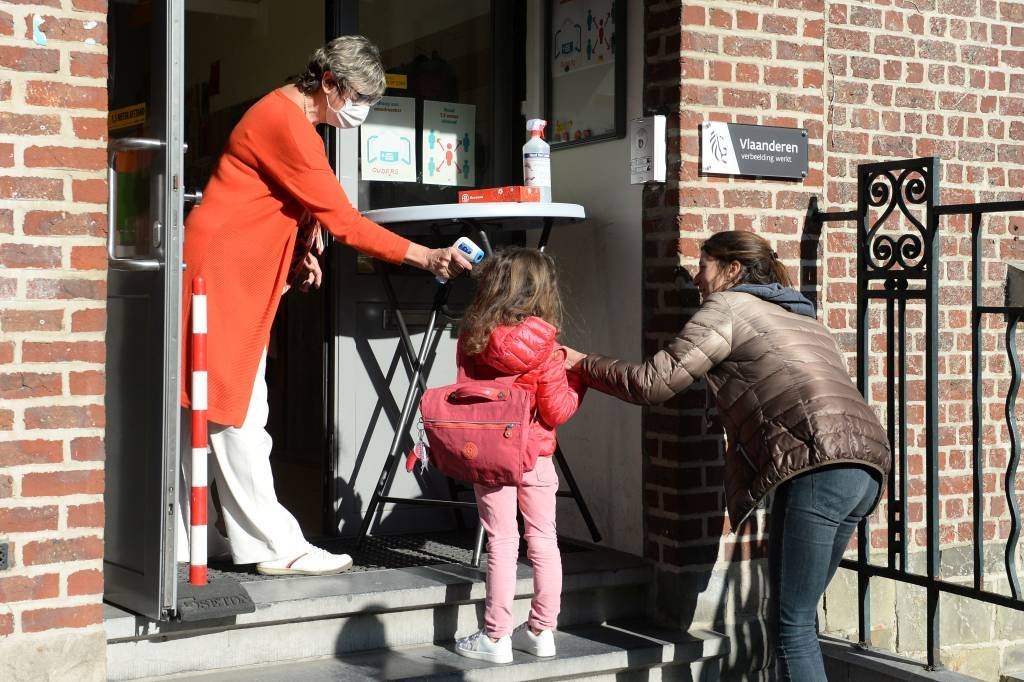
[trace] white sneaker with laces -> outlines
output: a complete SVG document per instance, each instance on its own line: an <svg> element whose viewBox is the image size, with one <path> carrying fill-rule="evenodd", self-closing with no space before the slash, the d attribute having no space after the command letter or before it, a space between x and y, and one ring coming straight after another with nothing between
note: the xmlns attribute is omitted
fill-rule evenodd
<svg viewBox="0 0 1024 682"><path fill-rule="evenodd" d="M349 570L353 563L351 557L346 554L333 554L309 544L306 551L296 556L261 562L257 564L257 572L264 575L298 575L315 576L336 574Z"/></svg>
<svg viewBox="0 0 1024 682"><path fill-rule="evenodd" d="M465 638L457 640L455 649L458 654L468 658L488 661L493 663L504 664L511 663L513 659L510 636L506 635L495 642L482 630Z"/></svg>
<svg viewBox="0 0 1024 682"><path fill-rule="evenodd" d="M537 634L533 632L527 623L523 623L512 632L511 639L511 645L513 649L525 652L538 657L552 657L556 655L556 648L552 630L544 630Z"/></svg>

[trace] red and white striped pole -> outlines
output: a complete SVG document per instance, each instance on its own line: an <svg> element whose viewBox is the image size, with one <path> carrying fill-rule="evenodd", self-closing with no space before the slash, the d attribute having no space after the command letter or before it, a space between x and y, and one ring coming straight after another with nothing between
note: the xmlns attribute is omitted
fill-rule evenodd
<svg viewBox="0 0 1024 682"><path fill-rule="evenodd" d="M189 583L199 586L207 585L207 493L208 479L207 466L208 446L207 411L208 407L207 380L207 301L205 283L202 277L198 276L193 281L192 316L192 361L191 422L192 430L190 512L190 556Z"/></svg>

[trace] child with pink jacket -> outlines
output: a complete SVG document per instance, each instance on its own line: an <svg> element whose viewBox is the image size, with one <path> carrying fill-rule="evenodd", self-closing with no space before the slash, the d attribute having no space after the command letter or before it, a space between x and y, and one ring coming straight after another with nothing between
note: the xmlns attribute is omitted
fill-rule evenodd
<svg viewBox="0 0 1024 682"><path fill-rule="evenodd" d="M554 632L560 608L562 569L556 534L556 495L559 480L552 459L556 446L555 428L575 414L585 390L577 377L565 371L565 352L557 340L561 316L561 303L555 267L551 257L535 249L511 248L495 254L479 267L477 295L466 311L459 334L458 367L470 379L488 380L516 375L515 385L531 393L532 415L527 450L526 472L519 486L474 486L481 523L487 532L488 544L484 629L456 643L456 651L463 656L498 663L512 662L512 648L543 657L555 656ZM513 630L512 607L520 542L516 507L523 515L527 554L534 571L534 595L528 620Z"/></svg>

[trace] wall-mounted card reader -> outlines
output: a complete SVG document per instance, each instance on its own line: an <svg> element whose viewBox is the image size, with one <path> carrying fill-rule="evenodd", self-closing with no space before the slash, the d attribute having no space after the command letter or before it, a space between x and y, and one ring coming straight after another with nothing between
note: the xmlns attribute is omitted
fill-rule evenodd
<svg viewBox="0 0 1024 682"><path fill-rule="evenodd" d="M665 182L666 172L666 143L665 138L666 118L663 114L632 119L630 125L630 176L631 184L642 184L648 182Z"/></svg>

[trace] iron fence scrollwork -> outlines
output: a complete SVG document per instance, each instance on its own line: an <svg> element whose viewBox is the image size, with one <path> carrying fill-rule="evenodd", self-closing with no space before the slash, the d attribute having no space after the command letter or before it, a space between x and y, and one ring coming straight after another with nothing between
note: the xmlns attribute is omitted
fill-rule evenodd
<svg viewBox="0 0 1024 682"><path fill-rule="evenodd" d="M1024 301L999 306L983 305L982 216L989 214L1024 211L1024 200L950 205L940 205L940 159L932 157L859 165L856 212L821 212L813 201L808 214L808 232L819 235L825 223L855 221L857 229L857 386L868 399L872 367L871 334L885 334L885 413L893 460L887 487L887 555L884 565L871 562L868 520L858 528L857 560L844 560L842 566L858 573L859 635L861 645L871 646L870 579L880 577L923 587L927 593L927 664L930 669L940 668L939 595L950 594L1024 611L1015 563L1020 530L1020 513L1016 495L1016 477L1020 456L1020 438L1016 420L1016 394L1020 384L1020 365L1016 350L1016 327L1024 312ZM940 217L962 215L971 217L972 269L971 298L972 350L971 354L973 543L973 581L969 586L940 577L939 398L939 353ZM1006 325L1005 339L1010 378L1004 414L1010 441L1003 483L1010 521L1004 559L1011 596L988 590L985 581L985 490L983 474L984 419L982 321L988 315L1002 316ZM924 354L924 450L926 563L923 575L910 565L908 486L913 477L909 467L907 371L911 350ZM908 305L924 306L924 349L908 344ZM873 331L869 323L869 306L876 301L884 306L884 327Z"/></svg>

